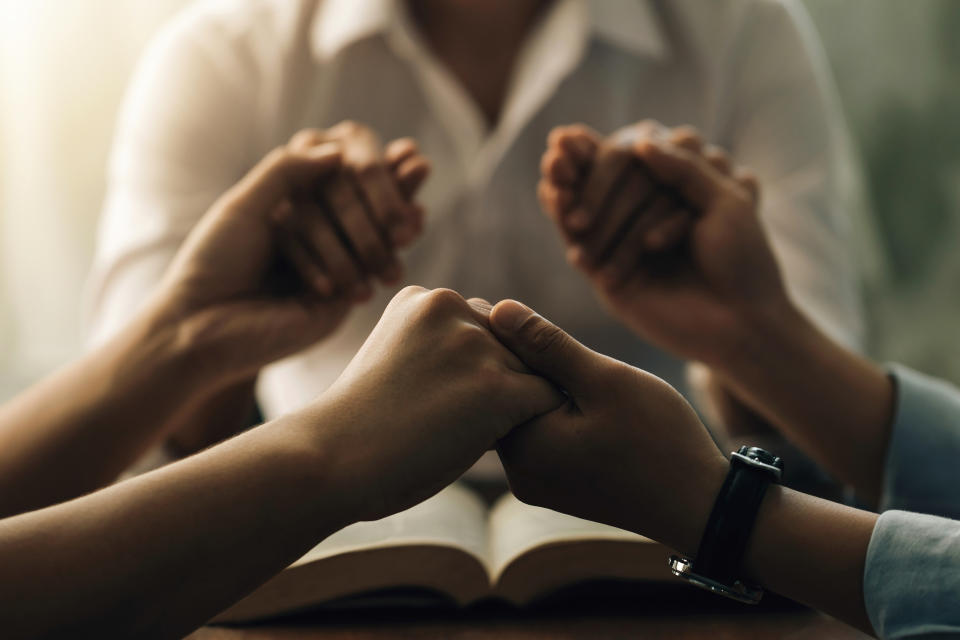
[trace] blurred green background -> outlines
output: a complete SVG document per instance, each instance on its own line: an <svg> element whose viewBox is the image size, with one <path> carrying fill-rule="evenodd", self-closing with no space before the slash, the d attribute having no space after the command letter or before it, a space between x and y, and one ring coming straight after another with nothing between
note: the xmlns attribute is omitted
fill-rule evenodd
<svg viewBox="0 0 960 640"><path fill-rule="evenodd" d="M90 262L104 186L104 171L116 110L137 58L153 32L189 0L0 0L0 401L81 351L81 290ZM819 30L862 161L879 240L882 269L871 269L866 287L869 321L874 332L870 352L879 359L895 359L960 383L960 341L955 334L960 318L960 35L960 0L802 0Z"/></svg>
<svg viewBox="0 0 960 640"><path fill-rule="evenodd" d="M960 323L960 2L953 0L804 0L820 34L835 76L848 123L858 145L886 267L884 277L868 286L868 307L874 334L872 350L878 358L899 360L960 383L960 340L955 329Z"/></svg>

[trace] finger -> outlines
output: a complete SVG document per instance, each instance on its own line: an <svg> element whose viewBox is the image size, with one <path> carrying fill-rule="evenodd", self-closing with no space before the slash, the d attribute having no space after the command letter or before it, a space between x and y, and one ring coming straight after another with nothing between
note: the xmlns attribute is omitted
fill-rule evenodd
<svg viewBox="0 0 960 640"><path fill-rule="evenodd" d="M392 233L393 239L393 244L395 248L403 248L409 246L422 232L426 215L423 206L417 203L408 203L405 221L402 224L394 228Z"/></svg>
<svg viewBox="0 0 960 640"><path fill-rule="evenodd" d="M692 127L684 125L674 128L668 136L669 142L690 152L700 154L703 148L703 142L697 130Z"/></svg>
<svg viewBox="0 0 960 640"><path fill-rule="evenodd" d="M490 329L489 320L489 315L493 305L488 301L482 298L469 298L467 302L474 320L478 322L480 325L489 330Z"/></svg>
<svg viewBox="0 0 960 640"><path fill-rule="evenodd" d="M638 167L629 171L627 176L622 182L602 216L589 235L585 236L582 245L587 258L593 267L599 267L607 260L635 218L644 216L643 211L655 195L656 186L645 170Z"/></svg>
<svg viewBox="0 0 960 640"><path fill-rule="evenodd" d="M373 294L371 290L345 243L342 234L338 232L324 208L319 203L309 203L302 206L297 219L301 236L314 257L324 265L326 272L333 281L337 292L349 298L364 299Z"/></svg>
<svg viewBox="0 0 960 640"><path fill-rule="evenodd" d="M605 145L597 152L596 159L583 187L582 197L579 205L571 214L568 221L570 230L576 233L587 233L597 221L614 188L628 167L632 159L631 153L623 147L609 145Z"/></svg>
<svg viewBox="0 0 960 640"><path fill-rule="evenodd" d="M399 266L390 249L384 240L379 229L375 226L350 178L342 174L323 185L322 191L323 198L349 245L364 273L379 276L384 282L393 283L399 274Z"/></svg>
<svg viewBox="0 0 960 640"><path fill-rule="evenodd" d="M323 298L334 294L334 284L325 271L323 267L301 243L298 239L298 234L294 217L294 209L290 200L283 200L274 210L272 216L276 228L277 243L281 253L294 268L296 273L307 287L317 292Z"/></svg>
<svg viewBox="0 0 960 640"><path fill-rule="evenodd" d="M496 337L526 365L533 371L576 396L585 386L598 365L599 355L582 345L562 330L524 305L512 300L504 300L495 305L490 315L491 327Z"/></svg>
<svg viewBox="0 0 960 640"><path fill-rule="evenodd" d="M724 178L703 158L699 155L669 144L651 141L645 141L638 145L637 152L656 178L675 189L680 196L698 208L707 208L716 196L722 191Z"/></svg>
<svg viewBox="0 0 960 640"><path fill-rule="evenodd" d="M741 169L736 171L734 178L738 184L744 188L750 195L755 204L760 201L760 184L757 175L750 171Z"/></svg>
<svg viewBox="0 0 960 640"><path fill-rule="evenodd" d="M651 249L649 237L664 225L670 224L673 219L690 220L685 211L681 210L675 200L661 193L652 202L634 224L627 229L622 240L612 252L599 277L601 287L612 288L624 282L637 268L645 253L662 249ZM687 225L680 230L686 232L690 226ZM674 241L678 243L682 237Z"/></svg>
<svg viewBox="0 0 960 640"><path fill-rule="evenodd" d="M571 189L559 186L552 182L542 178L538 185L538 198L545 213L556 223L560 224L571 211L575 201L574 193ZM568 236L567 225L561 223L561 230Z"/></svg>
<svg viewBox="0 0 960 640"><path fill-rule="evenodd" d="M355 184L362 199L366 204L371 218L391 244L393 240L394 228L404 225L405 219L406 200L401 194L393 177L382 162L375 161L354 165L353 176Z"/></svg>
<svg viewBox="0 0 960 640"><path fill-rule="evenodd" d="M301 191L311 188L317 181L330 174L340 166L341 152L339 145L332 143L318 145L302 151L295 151L281 146L270 153L262 160L234 187L228 193L228 197L235 205L255 214L270 215L278 203Z"/></svg>
<svg viewBox="0 0 960 640"><path fill-rule="evenodd" d="M550 147L543 155L541 161L541 175L545 178L559 185L572 186L578 181L579 176L575 165L570 156L555 147Z"/></svg>
<svg viewBox="0 0 960 640"><path fill-rule="evenodd" d="M506 408L507 413L510 418L509 422L511 426L521 425L539 416L552 411L562 406L568 402L569 398L548 380L538 375L527 373L512 371L508 378L509 402ZM498 439L508 435L510 428L498 435Z"/></svg>
<svg viewBox="0 0 960 640"><path fill-rule="evenodd" d="M553 128L548 137L548 147L555 147L561 149L569 154L579 171L585 169L593 160L600 143L601 137L595 130L582 124L575 124Z"/></svg>
<svg viewBox="0 0 960 640"><path fill-rule="evenodd" d="M670 200L665 195L658 195L642 214L636 217L633 224L625 230L621 241L612 251L601 275L603 286L611 286L622 279L634 270L645 248L644 244L646 233L649 227L663 219L672 207Z"/></svg>
<svg viewBox="0 0 960 640"><path fill-rule="evenodd" d="M708 145L704 150L703 155L706 160L715 170L724 175L730 175L733 167L732 160L725 150L719 147L712 145Z"/></svg>
<svg viewBox="0 0 960 640"><path fill-rule="evenodd" d="M328 141L327 135L322 129L310 128L301 130L294 134L288 143L288 147L293 150L300 151L305 151L313 147Z"/></svg>
<svg viewBox="0 0 960 640"><path fill-rule="evenodd" d="M643 244L645 251L654 253L668 251L679 245L689 232L695 217L686 209L680 208L674 210L660 222L645 233Z"/></svg>
<svg viewBox="0 0 960 640"><path fill-rule="evenodd" d="M385 160L392 171L395 171L403 162L409 158L419 154L419 146L415 139L408 137L395 139L387 145L384 155Z"/></svg>
<svg viewBox="0 0 960 640"><path fill-rule="evenodd" d="M306 248L302 245L300 240L285 230L281 235L279 242L282 253L289 261L306 285L316 292L322 298L333 296L335 288L333 281L325 272L321 265Z"/></svg>
<svg viewBox="0 0 960 640"><path fill-rule="evenodd" d="M429 175L431 170L430 162L424 157L419 155L415 155L406 159L393 170L394 178L404 199L408 200L412 199Z"/></svg>

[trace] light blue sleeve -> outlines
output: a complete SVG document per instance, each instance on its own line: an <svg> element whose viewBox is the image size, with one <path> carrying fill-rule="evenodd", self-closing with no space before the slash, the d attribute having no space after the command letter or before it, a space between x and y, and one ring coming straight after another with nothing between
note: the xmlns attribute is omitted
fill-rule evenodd
<svg viewBox="0 0 960 640"><path fill-rule="evenodd" d="M960 519L960 389L942 381L924 375L898 365L891 365L890 370L896 385L896 409L887 453L881 510L897 509Z"/></svg>
<svg viewBox="0 0 960 640"><path fill-rule="evenodd" d="M897 402L887 455L880 515L869 543L864 576L864 594L866 609L876 632L882 638L960 638L960 520L960 428L960 389L895 364L890 370L896 384Z"/></svg>
<svg viewBox="0 0 960 640"><path fill-rule="evenodd" d="M960 522L935 516L897 511L887 511L880 515L869 543L864 576L864 596L866 609L874 629L880 638L890 639L941 638L960 638Z"/></svg>

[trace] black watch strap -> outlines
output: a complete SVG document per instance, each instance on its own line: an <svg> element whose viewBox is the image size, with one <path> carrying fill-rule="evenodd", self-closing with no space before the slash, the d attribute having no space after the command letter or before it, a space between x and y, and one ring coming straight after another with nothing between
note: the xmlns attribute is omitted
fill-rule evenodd
<svg viewBox="0 0 960 640"><path fill-rule="evenodd" d="M760 505L770 483L779 481L782 461L761 449L743 447L732 455L730 469L716 499L705 529L699 548L692 564L692 572L723 584L730 585L739 579L743 557L752 532Z"/></svg>

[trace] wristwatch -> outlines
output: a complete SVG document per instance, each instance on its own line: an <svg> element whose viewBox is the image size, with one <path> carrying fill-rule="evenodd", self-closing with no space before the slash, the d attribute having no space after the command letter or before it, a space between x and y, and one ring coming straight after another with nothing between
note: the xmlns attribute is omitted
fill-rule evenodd
<svg viewBox="0 0 960 640"><path fill-rule="evenodd" d="M783 465L780 458L760 448L743 446L736 452L731 454L730 469L719 492L708 520L695 558L691 559L671 555L669 562L672 573L700 587L745 603L754 604L760 601L763 591L760 587L746 583L738 578L744 553L762 500L770 483L780 483Z"/></svg>

